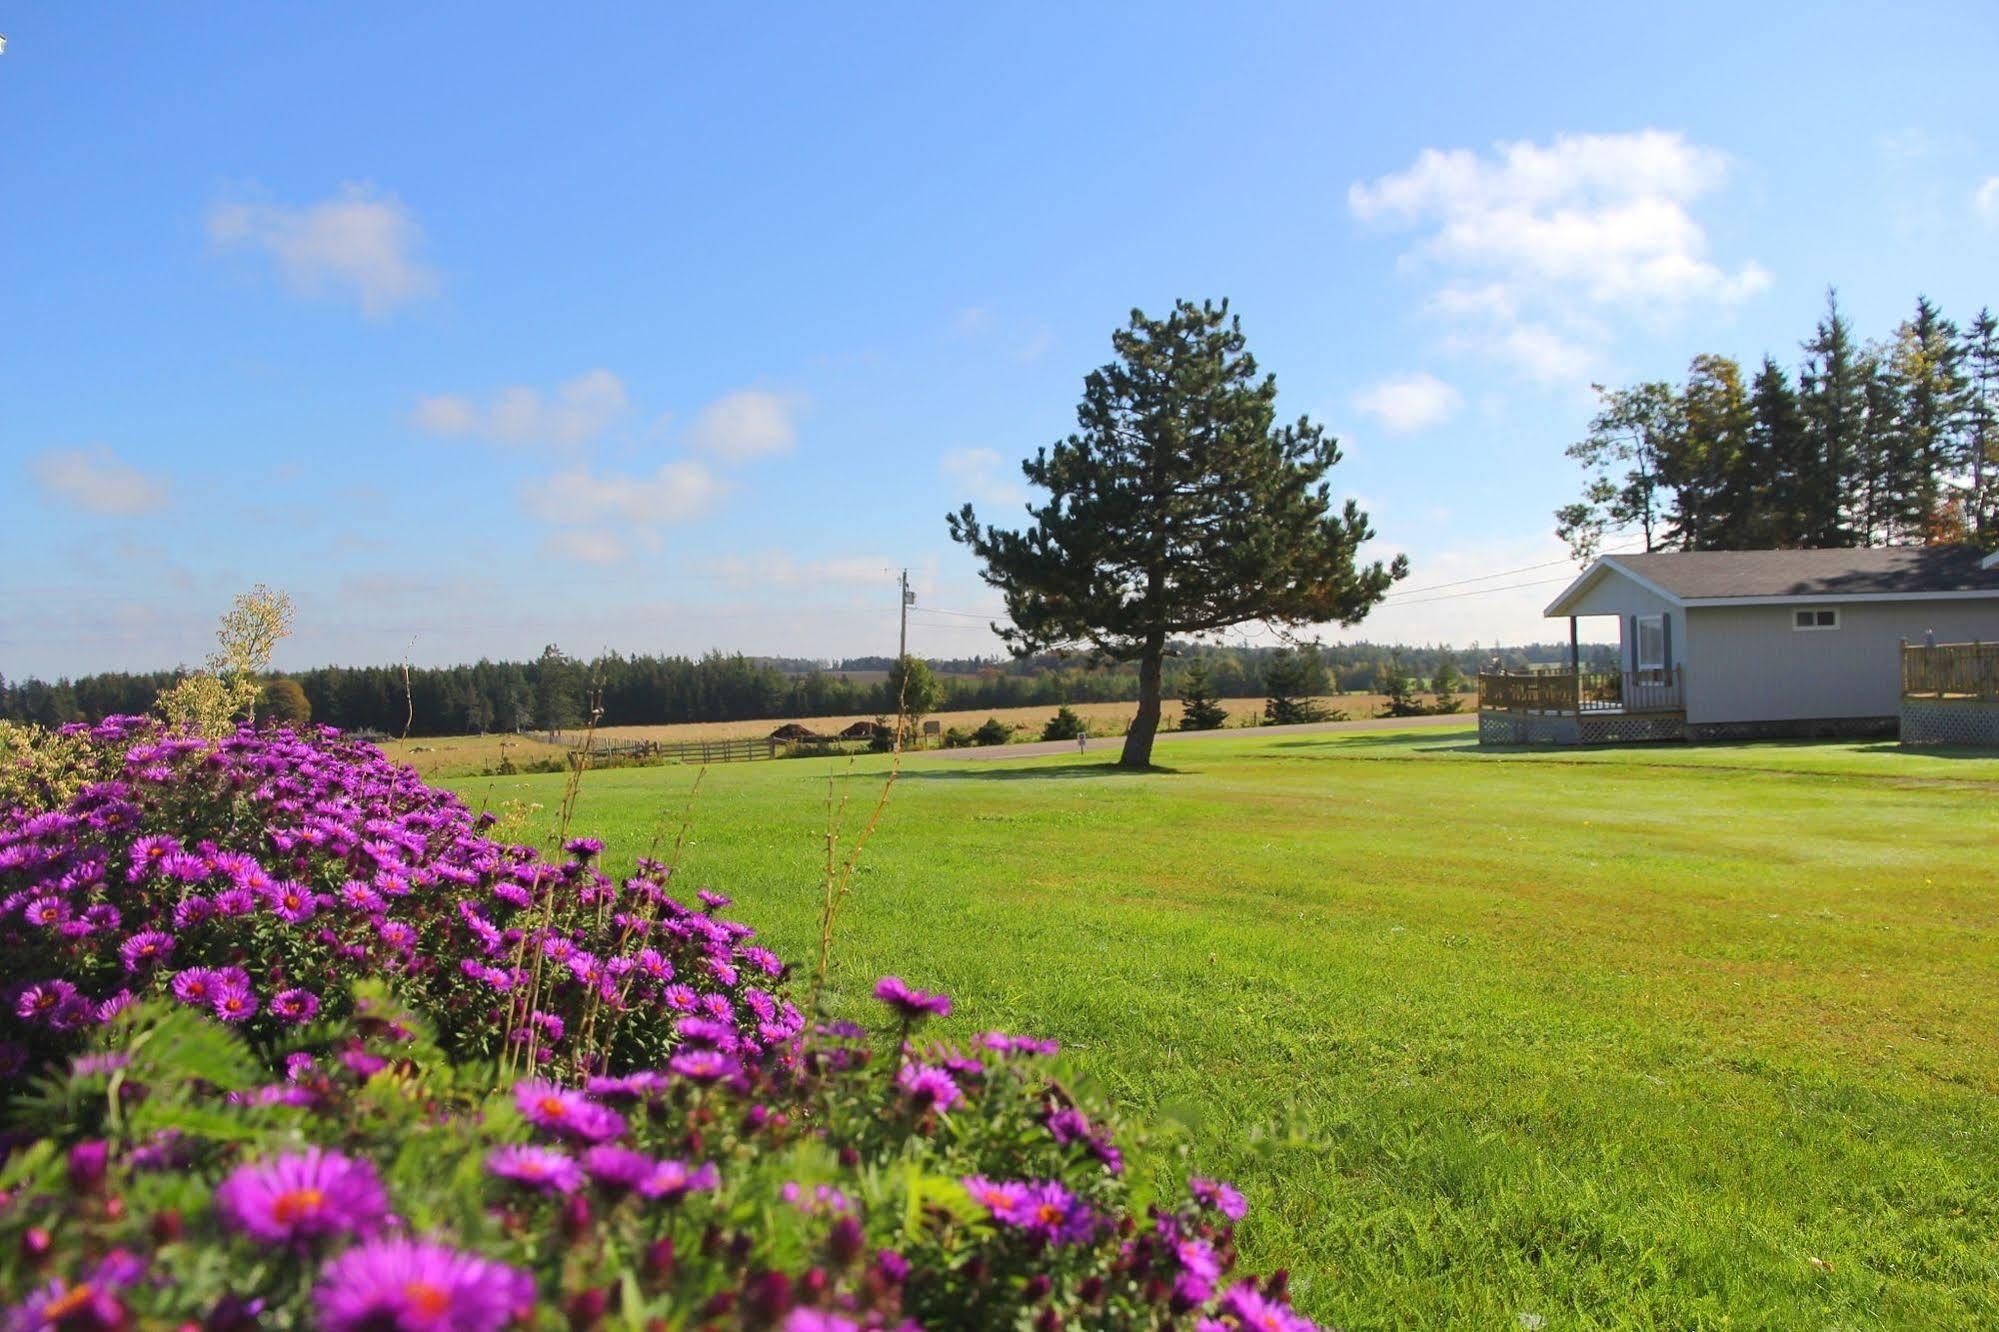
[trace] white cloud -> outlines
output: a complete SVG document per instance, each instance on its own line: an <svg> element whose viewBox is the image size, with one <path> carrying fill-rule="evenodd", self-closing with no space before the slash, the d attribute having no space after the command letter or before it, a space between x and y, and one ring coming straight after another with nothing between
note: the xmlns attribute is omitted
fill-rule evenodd
<svg viewBox="0 0 1999 1332"><path fill-rule="evenodd" d="M551 532L542 543L543 552L554 557L585 563L607 565L615 563L624 557L625 545L612 533L593 529L567 529Z"/></svg>
<svg viewBox="0 0 1999 1332"><path fill-rule="evenodd" d="M1731 165L1726 155L1672 132L1648 130L1626 134L1558 135L1549 143L1501 142L1490 157L1463 150L1425 150L1408 169L1351 186L1348 203L1357 219L1420 233L1403 264L1441 276L1428 307L1454 325L1453 344L1481 349L1544 379L1584 374L1617 317L1667 317L1694 305L1730 307L1769 287L1769 273L1752 261L1727 269L1710 258L1707 233L1689 209L1723 183Z"/></svg>
<svg viewBox="0 0 1999 1332"><path fill-rule="evenodd" d="M949 450L940 461L940 471L956 491L971 499L997 505L1010 505L1024 502L1028 492L1019 478L1018 466L1005 459L995 449L962 447Z"/></svg>
<svg viewBox="0 0 1999 1332"><path fill-rule="evenodd" d="M584 466L526 482L521 491L522 506L533 517L552 524L588 527L614 520L640 528L690 520L705 513L728 492L728 486L699 461L682 459L667 462L649 476L611 472L598 473Z"/></svg>
<svg viewBox="0 0 1999 1332"><path fill-rule="evenodd" d="M1999 225L1999 176L1993 176L1984 181L1973 196L1974 208L1988 224Z"/></svg>
<svg viewBox="0 0 1999 1332"><path fill-rule="evenodd" d="M1455 414L1462 404L1461 394L1453 386L1427 373L1414 373L1384 380L1359 393L1354 399L1357 410L1376 419L1391 433L1410 433L1439 425Z"/></svg>
<svg viewBox="0 0 1999 1332"><path fill-rule="evenodd" d="M50 498L90 514L129 516L153 512L166 507L169 488L165 479L123 462L109 447L94 445L87 448L50 449L26 461L26 471Z"/></svg>
<svg viewBox="0 0 1999 1332"><path fill-rule="evenodd" d="M730 391L701 409L691 424L689 438L695 447L733 464L760 457L788 452L795 442L796 431L792 416L795 404L785 397L763 390L746 389Z"/></svg>
<svg viewBox="0 0 1999 1332"><path fill-rule="evenodd" d="M425 433L445 437L480 437L515 446L554 445L573 447L590 442L614 425L628 411L629 399L621 379L606 369L593 369L562 383L549 395L527 386L503 387L484 408L465 395L446 394L420 397L410 416L411 424Z"/></svg>
<svg viewBox="0 0 1999 1332"><path fill-rule="evenodd" d="M351 298L371 317L383 317L400 304L431 296L438 288L437 274L417 258L423 232L406 207L393 196L381 195L369 185L347 184L333 198L302 206L229 201L212 206L206 226L212 242L221 247L248 247L269 253L286 283L296 292L311 296L333 294Z"/></svg>

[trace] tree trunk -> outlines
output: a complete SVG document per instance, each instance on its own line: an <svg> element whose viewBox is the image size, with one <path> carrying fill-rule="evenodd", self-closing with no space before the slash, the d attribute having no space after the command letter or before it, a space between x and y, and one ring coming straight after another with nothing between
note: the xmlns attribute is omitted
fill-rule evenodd
<svg viewBox="0 0 1999 1332"><path fill-rule="evenodd" d="M1148 638L1139 665L1139 695L1137 709L1128 731L1119 764L1120 768L1142 770L1151 767L1151 753L1161 714L1161 685L1164 642L1162 634Z"/></svg>

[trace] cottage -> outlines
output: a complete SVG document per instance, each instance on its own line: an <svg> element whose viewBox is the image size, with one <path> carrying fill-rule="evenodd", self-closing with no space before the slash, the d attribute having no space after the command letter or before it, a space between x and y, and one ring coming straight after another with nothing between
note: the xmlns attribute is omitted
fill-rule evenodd
<svg viewBox="0 0 1999 1332"><path fill-rule="evenodd" d="M1895 734L1904 699L1904 644L1976 645L1999 642L1999 557L1964 547L1646 553L1606 556L1596 561L1546 608L1547 617L1570 619L1571 658L1566 671L1483 675L1480 682L1481 743L1583 743L1657 739L1726 739L1794 736ZM1586 617L1616 617L1619 669L1592 673L1581 669L1579 620Z"/></svg>

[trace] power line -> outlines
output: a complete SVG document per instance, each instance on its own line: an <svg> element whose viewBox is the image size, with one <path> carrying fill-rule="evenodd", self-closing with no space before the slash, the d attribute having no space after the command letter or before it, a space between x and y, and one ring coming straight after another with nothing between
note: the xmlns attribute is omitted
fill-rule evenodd
<svg viewBox="0 0 1999 1332"><path fill-rule="evenodd" d="M1574 580L1566 578L1554 578L1507 585L1494 588L1480 588L1462 592L1448 593L1442 596L1419 598L1413 601L1391 603L1394 608L1472 597L1556 584L1565 584Z"/></svg>

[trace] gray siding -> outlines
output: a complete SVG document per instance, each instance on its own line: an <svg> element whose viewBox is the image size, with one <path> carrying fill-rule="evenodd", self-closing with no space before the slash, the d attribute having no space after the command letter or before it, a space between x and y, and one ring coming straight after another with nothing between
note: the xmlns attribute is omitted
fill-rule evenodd
<svg viewBox="0 0 1999 1332"><path fill-rule="evenodd" d="M1806 603L1752 606L1692 607L1686 613L1686 705L1689 724L1894 716L1900 707L1900 640L1920 643L1931 630L1939 642L1999 641L1999 597L1974 599L1825 603L1841 613L1838 629L1802 632L1793 628L1794 613Z"/></svg>
<svg viewBox="0 0 1999 1332"><path fill-rule="evenodd" d="M1579 617L1616 617L1623 667L1630 670L1632 649L1630 619L1634 615L1664 615L1668 623L1669 654L1673 665L1684 667L1689 658L1684 611L1614 569L1610 570L1576 601L1574 612Z"/></svg>

